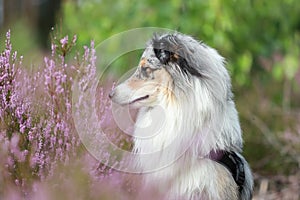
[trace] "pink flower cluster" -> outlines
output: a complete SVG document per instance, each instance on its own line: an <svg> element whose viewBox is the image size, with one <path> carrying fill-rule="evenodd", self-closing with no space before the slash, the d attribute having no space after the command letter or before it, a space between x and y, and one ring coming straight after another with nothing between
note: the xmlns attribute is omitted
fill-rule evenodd
<svg viewBox="0 0 300 200"><path fill-rule="evenodd" d="M88 74L95 74L95 65L96 59L94 46L92 42L91 48L85 47L84 55L80 58L77 58L76 63L81 63L77 66L66 63L66 55L75 44L76 40L76 35L70 42L67 36L59 41L60 45L52 45L52 56L44 58L44 63L37 72L28 73L22 63L22 58L18 60L16 52L12 53L12 46L10 40L10 30L6 35L6 46L0 57L0 157L1 155L0 163L5 166L3 179L7 181L11 181L18 185L25 185L33 180L38 179L42 180L53 175L57 165L63 163L68 164L71 157L78 154L78 148L80 143L72 121L72 105L71 100L72 96L71 91L73 80L78 74L80 69L84 69Z"/></svg>
<svg viewBox="0 0 300 200"><path fill-rule="evenodd" d="M17 52L12 52L12 46L10 40L10 31L8 31L6 35L5 49L0 56L0 154L1 158L0 161L3 167L2 179L11 179L17 185L24 186L25 182L25 178L21 175L28 169L25 164L29 162L32 145L31 143L34 138L33 132L34 128L33 123L33 118L30 114L30 102L28 102L26 97L22 91L25 83L27 82L23 82L23 73L20 67L22 64L22 57L18 63Z"/></svg>
<svg viewBox="0 0 300 200"><path fill-rule="evenodd" d="M131 187L132 183L140 184L134 178L127 179L126 175L116 171L95 159L86 151L81 143L77 134L72 116L72 88L75 78L81 90L94 86L96 75L96 53L93 41L90 47L84 47L84 52L80 57L79 53L72 61L66 58L77 40L75 35L71 41L67 36L54 42L51 48L52 52L49 57L45 57L38 70L29 72L22 62L22 58L18 58L16 52L12 53L12 46L10 40L10 32L7 32L5 49L0 56L0 199L101 199L105 198L118 199L132 199L133 195ZM113 122L111 110L111 103L108 98L108 92L102 87L97 86L95 107L99 120L93 123L99 123L108 134L107 137L115 144L130 151L131 143L129 136L125 137ZM104 150L106 152L100 152L107 161L111 158L117 162L112 153ZM85 105L84 97L78 96L82 100L83 110Z"/></svg>

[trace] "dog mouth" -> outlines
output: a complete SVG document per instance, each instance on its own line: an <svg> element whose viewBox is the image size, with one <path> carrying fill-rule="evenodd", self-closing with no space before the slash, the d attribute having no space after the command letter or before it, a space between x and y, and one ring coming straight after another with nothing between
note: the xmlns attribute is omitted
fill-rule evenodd
<svg viewBox="0 0 300 200"><path fill-rule="evenodd" d="M147 95L140 97L136 99L135 99L128 104L131 104L136 103L136 102L144 100L150 97L148 96L150 95Z"/></svg>

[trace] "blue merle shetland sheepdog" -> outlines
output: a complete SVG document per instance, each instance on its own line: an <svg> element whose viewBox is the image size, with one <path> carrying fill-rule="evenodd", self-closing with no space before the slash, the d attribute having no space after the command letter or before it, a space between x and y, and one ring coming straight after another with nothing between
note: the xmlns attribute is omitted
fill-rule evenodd
<svg viewBox="0 0 300 200"><path fill-rule="evenodd" d="M112 101L121 105L129 105L139 109L134 132L135 138L133 151L139 155L132 163L147 172L144 177L145 185L150 184L166 195L165 199L195 199L232 200L239 199L246 200L251 199L252 194L253 180L249 166L241 154L243 144L241 130L231 88L231 80L228 72L225 67L225 62L223 57L219 55L217 51L201 42L197 41L191 37L180 33L156 35L148 42L135 73L128 79L116 87L110 94ZM156 154L152 157L144 158L144 154ZM152 137L143 138L144 134Z"/></svg>

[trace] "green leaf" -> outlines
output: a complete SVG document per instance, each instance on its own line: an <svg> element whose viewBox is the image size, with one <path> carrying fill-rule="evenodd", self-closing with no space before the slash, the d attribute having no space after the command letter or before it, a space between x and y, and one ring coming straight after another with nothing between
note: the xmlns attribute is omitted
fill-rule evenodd
<svg viewBox="0 0 300 200"><path fill-rule="evenodd" d="M246 74L249 73L250 70L252 65L252 56L250 52L246 52L242 54L238 59L238 64L240 68L240 70Z"/></svg>
<svg viewBox="0 0 300 200"><path fill-rule="evenodd" d="M291 80L292 79L293 79L298 70L299 66L299 58L290 54L288 54L284 59L283 61L284 73L287 78Z"/></svg>
<svg viewBox="0 0 300 200"><path fill-rule="evenodd" d="M277 80L282 80L283 74L283 68L281 64L280 63L276 63L273 68L272 73L273 77Z"/></svg>

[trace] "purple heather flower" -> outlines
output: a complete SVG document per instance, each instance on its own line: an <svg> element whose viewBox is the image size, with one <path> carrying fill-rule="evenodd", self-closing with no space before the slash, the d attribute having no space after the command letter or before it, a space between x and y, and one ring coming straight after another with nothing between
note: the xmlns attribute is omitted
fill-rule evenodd
<svg viewBox="0 0 300 200"><path fill-rule="evenodd" d="M55 175L56 169L59 163L69 164L73 161L72 156L77 157L83 155L79 159L84 159L86 155L78 154L78 148L80 141L75 130L72 119L72 87L74 76L79 75L79 82L82 87L79 89L85 89L92 86L92 82L96 76L96 52L94 48L94 42L91 42L91 48L85 47L83 56L78 66L74 65L70 65L64 60L64 56L58 54L61 52L55 50L62 45L62 49L68 47L68 36L62 38L57 46L53 44L51 47L52 55L44 58L43 69L37 72L32 75L28 75L24 69L22 62L18 62L17 53L12 53L12 49L10 41L10 32L7 33L6 47L0 56L0 118L3 122L9 121L9 129L4 126L0 126L0 154L5 156L0 162L5 168L0 168L10 173L14 173L18 171L22 171L20 174L11 174L11 181L17 180L18 186L24 189L29 187L22 187L27 182L24 180L22 168L27 170L33 175L25 174L26 178L31 179L27 183L29 184L32 180L36 180L36 175L41 181ZM115 179L116 184L122 181L121 176L116 175L103 164L99 165L99 162L86 153L82 153L88 155L89 159L88 163L83 161L84 166L91 179L96 182L104 181L103 177L108 178L108 175ZM111 105L103 88L100 95L99 123L109 126L112 120L110 109ZM102 152L103 158L108 163L112 157L110 152ZM119 142L122 138L112 134L110 137ZM77 38L75 34L70 45L75 43ZM84 98L80 97L82 105L85 105Z"/></svg>
<svg viewBox="0 0 300 200"><path fill-rule="evenodd" d="M60 40L60 42L63 49L68 43L68 36L65 36L65 37Z"/></svg>
<svg viewBox="0 0 300 200"><path fill-rule="evenodd" d="M77 35L74 35L72 41L73 44L75 44L77 40Z"/></svg>

